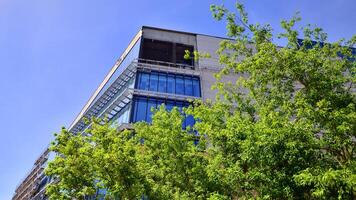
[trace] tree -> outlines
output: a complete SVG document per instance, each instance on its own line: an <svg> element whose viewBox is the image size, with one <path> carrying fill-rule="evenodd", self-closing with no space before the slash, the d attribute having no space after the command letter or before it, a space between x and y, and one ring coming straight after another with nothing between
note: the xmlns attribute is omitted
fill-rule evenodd
<svg viewBox="0 0 356 200"><path fill-rule="evenodd" d="M355 45L356 37L348 41L343 40L330 44L326 43L327 35L321 28L312 28L308 26L303 29L303 40L297 39L301 36L295 28L295 24L301 19L297 16L288 21L282 21L281 25L285 32L277 36L287 40L287 46L282 48L273 43L272 28L268 25L250 24L242 4L237 4L238 16L223 7L212 6L214 17L219 20L226 19L228 35L234 40L223 41L218 52L221 62L226 67L217 75L218 79L229 73L243 74L235 84L217 83L223 103L228 103L227 109L218 104L209 107L199 105L193 109L193 115L201 120L197 125L197 131L207 134L212 143L213 152L219 160L213 162L214 173L218 174L223 170L221 176L240 184L235 188L228 189L236 192L236 196L250 196L268 198L354 198L356 190L355 159L355 123L356 119L355 106L355 59L351 47Z"/></svg>
<svg viewBox="0 0 356 200"><path fill-rule="evenodd" d="M355 157L356 127L356 100L355 96L356 64L352 48L356 42L356 36L347 41L343 39L334 43L327 43L327 34L317 27L305 26L300 34L295 27L301 18L295 16L290 20L280 22L284 32L276 36L287 41L286 47L279 47L273 41L274 37L270 26L250 23L242 4L236 4L236 14L221 6L211 5L213 16L218 20L226 20L229 39L222 42L218 51L219 60L225 67L216 76L218 80L215 87L219 92L215 102L205 102L197 101L182 113L175 109L170 112L163 106L154 114L152 124L138 123L134 125L134 131L119 132L112 125L94 120L92 128L84 135L72 135L64 130L57 137L51 149L59 154L47 169L47 174L57 177L58 181L48 187L47 193L52 199L82 198L86 195L93 195L96 188L103 188L107 189L107 198L131 199L145 197L154 199L356 199L356 161ZM181 129L184 115L192 115L197 121L193 128ZM229 74L240 74L239 79L234 83L224 83L221 78ZM194 52L196 58L202 55L202 52Z"/></svg>

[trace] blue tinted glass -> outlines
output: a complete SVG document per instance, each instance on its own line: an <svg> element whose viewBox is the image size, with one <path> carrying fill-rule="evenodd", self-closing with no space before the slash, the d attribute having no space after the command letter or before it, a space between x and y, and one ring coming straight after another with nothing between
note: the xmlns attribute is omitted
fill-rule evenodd
<svg viewBox="0 0 356 200"><path fill-rule="evenodd" d="M191 77L185 77L184 81L185 87L185 95L192 96L193 96L193 88L192 81Z"/></svg>
<svg viewBox="0 0 356 200"><path fill-rule="evenodd" d="M166 104L166 108L169 112L170 111L173 109L174 105L174 101L167 101Z"/></svg>
<svg viewBox="0 0 356 200"><path fill-rule="evenodd" d="M135 98L134 101L133 106L132 117L132 121L134 122L138 121L136 120L137 116L137 112L138 102Z"/></svg>
<svg viewBox="0 0 356 200"><path fill-rule="evenodd" d="M193 127L193 126L195 123L194 117L191 115L187 115L185 119L186 128L188 126Z"/></svg>
<svg viewBox="0 0 356 200"><path fill-rule="evenodd" d="M167 86L167 93L175 93L175 79L174 75L168 75Z"/></svg>
<svg viewBox="0 0 356 200"><path fill-rule="evenodd" d="M146 116L147 104L147 100L144 98L137 98L138 106L135 108L137 108L136 113L136 121L135 119L136 123L138 121L146 121Z"/></svg>
<svg viewBox="0 0 356 200"><path fill-rule="evenodd" d="M158 101L157 99L157 109L159 109L159 106L162 106L160 105L165 104L164 100L159 99Z"/></svg>
<svg viewBox="0 0 356 200"><path fill-rule="evenodd" d="M149 74L147 73L143 73L141 72L139 73L138 82L139 80L138 85L138 89L147 90L149 89Z"/></svg>
<svg viewBox="0 0 356 200"><path fill-rule="evenodd" d="M176 90L176 94L179 94L184 95L184 81L183 76L181 76L177 75L176 78L176 88L175 86Z"/></svg>
<svg viewBox="0 0 356 200"><path fill-rule="evenodd" d="M157 104L156 105L156 100L152 99L150 99L148 100L147 113L147 119L146 119L148 123L151 123L152 121L152 109L155 109Z"/></svg>
<svg viewBox="0 0 356 200"><path fill-rule="evenodd" d="M199 97L201 96L200 91L200 82L198 78L194 77L193 80L193 96Z"/></svg>
<svg viewBox="0 0 356 200"><path fill-rule="evenodd" d="M149 90L152 91L157 91L158 83L158 73L151 73L150 77L150 81Z"/></svg>
<svg viewBox="0 0 356 200"><path fill-rule="evenodd" d="M180 112L182 112L182 109L184 105L183 106L183 102L176 102L175 105L177 107Z"/></svg>
<svg viewBox="0 0 356 200"><path fill-rule="evenodd" d="M158 91L161 92L165 92L163 93L167 92L167 74L161 73L159 74L159 78Z"/></svg>

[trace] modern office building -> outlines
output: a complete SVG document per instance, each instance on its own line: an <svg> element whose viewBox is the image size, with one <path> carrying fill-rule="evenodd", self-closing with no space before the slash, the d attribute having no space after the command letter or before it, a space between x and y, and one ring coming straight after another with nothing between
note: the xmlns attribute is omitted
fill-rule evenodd
<svg viewBox="0 0 356 200"><path fill-rule="evenodd" d="M105 117L118 123L120 129L129 128L131 123L142 121L151 122L152 118L151 108L165 103L167 109L171 109L175 106L179 108L189 106L190 100L199 99L205 100L210 99L215 100L216 91L210 89L215 82L214 73L218 72L222 67L218 62L218 58L215 53L219 46L219 44L224 38L217 37L200 34L169 30L158 28L144 26L135 36L126 49L72 123L68 129L73 133L79 133L84 131L91 125L84 122L84 118L99 117ZM38 177L45 177L43 174L43 168L37 170L38 161L34 168L16 190L13 200L28 199L43 199L46 197L41 193L43 186L43 182L48 182L48 178L44 181L31 182L33 176ZM186 59L184 57L186 50L191 51L197 51L211 54L211 58L206 58L195 60L194 58ZM183 128L188 125L192 125L195 121L190 117L186 117ZM237 78L232 76L227 76L223 81L232 81ZM48 150L41 157L46 157Z"/></svg>
<svg viewBox="0 0 356 200"><path fill-rule="evenodd" d="M46 184L50 182L50 177L45 176L44 171L44 169L48 160L53 154L46 148L35 162L33 167L30 171L20 183L16 188L15 193L12 199L30 200L38 200L45 199L45 188Z"/></svg>

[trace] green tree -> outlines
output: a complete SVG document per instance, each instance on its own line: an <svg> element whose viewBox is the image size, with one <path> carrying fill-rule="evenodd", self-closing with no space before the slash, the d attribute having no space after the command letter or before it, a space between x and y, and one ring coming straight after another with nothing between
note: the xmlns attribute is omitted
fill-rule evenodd
<svg viewBox="0 0 356 200"><path fill-rule="evenodd" d="M356 36L347 41L343 39L334 43L326 43L327 35L321 28L304 27L300 34L294 26L301 18L295 17L288 21L281 21L284 32L277 37L287 40L287 45L282 48L273 43L273 34L270 26L250 23L242 5L236 3L237 13L233 13L220 6L212 6L213 15L218 20L227 20L227 35L233 39L222 42L218 52L220 61L225 67L217 76L218 80L228 74L241 74L235 84L217 82L216 87L219 91L220 101L210 106L196 106L191 113L202 122L196 125L198 132L206 134L212 144L207 150L213 154L208 167L213 175L218 177L236 197L287 198L327 198L352 199L356 196L355 125L356 120L355 103L355 82L356 62L351 47L355 46ZM297 38L304 37L303 41Z"/></svg>
<svg viewBox="0 0 356 200"><path fill-rule="evenodd" d="M217 51L220 63L225 67L216 75L217 81L214 87L219 90L216 101L212 102L197 101L182 113L175 109L170 112L163 106L156 110L151 125L143 122L134 125L133 131L118 131L112 124L93 119L91 129L80 135L73 135L64 129L57 136L51 148L58 155L48 166L46 173L56 178L56 181L48 186L47 193L51 199L83 199L85 195L93 195L97 189L103 188L107 189L106 199L137 199L145 196L151 199L356 199L356 161L355 157L356 129L356 100L355 96L356 62L351 47L355 46L356 36L348 40L342 39L334 43L327 43L327 34L320 28L308 25L299 31L296 25L300 20L299 16L280 23L284 33L274 36L270 25L251 24L242 4L236 4L236 12L232 12L222 6L211 5L214 18L226 21L228 40L224 40ZM197 122L193 127L182 129L183 115L193 115ZM239 77L235 83L222 82L224 76L234 74ZM277 37L286 40L286 47L279 47L272 40ZM199 52L194 52L196 58L208 56Z"/></svg>
<svg viewBox="0 0 356 200"><path fill-rule="evenodd" d="M144 182L138 167L136 152L139 148L139 142L131 131L118 131L112 124L102 120L96 119L91 119L91 127L83 134L74 135L63 128L62 132L58 134L50 149L57 154L54 160L50 162L45 172L48 176L52 176L55 181L47 187L47 193L51 199L83 199L86 197L101 197L96 195L96 191L100 189L105 189L107 194L103 195L108 199L133 199L138 198L143 194Z"/></svg>

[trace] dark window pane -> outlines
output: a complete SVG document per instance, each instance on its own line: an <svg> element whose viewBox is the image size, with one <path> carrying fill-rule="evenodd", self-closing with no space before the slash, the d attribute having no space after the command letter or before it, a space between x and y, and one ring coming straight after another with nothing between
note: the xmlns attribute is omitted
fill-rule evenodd
<svg viewBox="0 0 356 200"><path fill-rule="evenodd" d="M193 65L194 63L192 58L188 59L185 59L184 57L186 49L187 50L192 54L193 50L194 52L194 47L189 45L180 44L176 44L176 63L189 65Z"/></svg>
<svg viewBox="0 0 356 200"><path fill-rule="evenodd" d="M157 91L158 83L158 73L151 73L150 76L150 81L149 90L152 91Z"/></svg>
<svg viewBox="0 0 356 200"><path fill-rule="evenodd" d="M176 94L180 94L184 95L184 81L183 76L181 76L177 75L176 78Z"/></svg>
<svg viewBox="0 0 356 200"><path fill-rule="evenodd" d="M149 89L149 76L151 76L147 73L145 73L139 72L138 89L147 90Z"/></svg>
<svg viewBox="0 0 356 200"><path fill-rule="evenodd" d="M143 41L142 58L145 59L158 61L173 62L173 43L169 42L160 41L149 39L144 39Z"/></svg>
<svg viewBox="0 0 356 200"><path fill-rule="evenodd" d="M193 96L193 88L192 81L191 77L185 77L184 81L185 85L185 95L192 96Z"/></svg>
<svg viewBox="0 0 356 200"><path fill-rule="evenodd" d="M136 122L139 121L146 121L146 117L147 103L147 99L145 98L137 98L138 103L137 110Z"/></svg>
<svg viewBox="0 0 356 200"><path fill-rule="evenodd" d="M159 78L158 91L161 92L165 92L163 93L167 92L167 74L161 73L159 73Z"/></svg>
<svg viewBox="0 0 356 200"><path fill-rule="evenodd" d="M201 96L200 89L200 82L198 78L194 77L193 80L193 96L199 97Z"/></svg>
<svg viewBox="0 0 356 200"><path fill-rule="evenodd" d="M175 93L175 79L174 75L168 75L167 86L167 93Z"/></svg>

